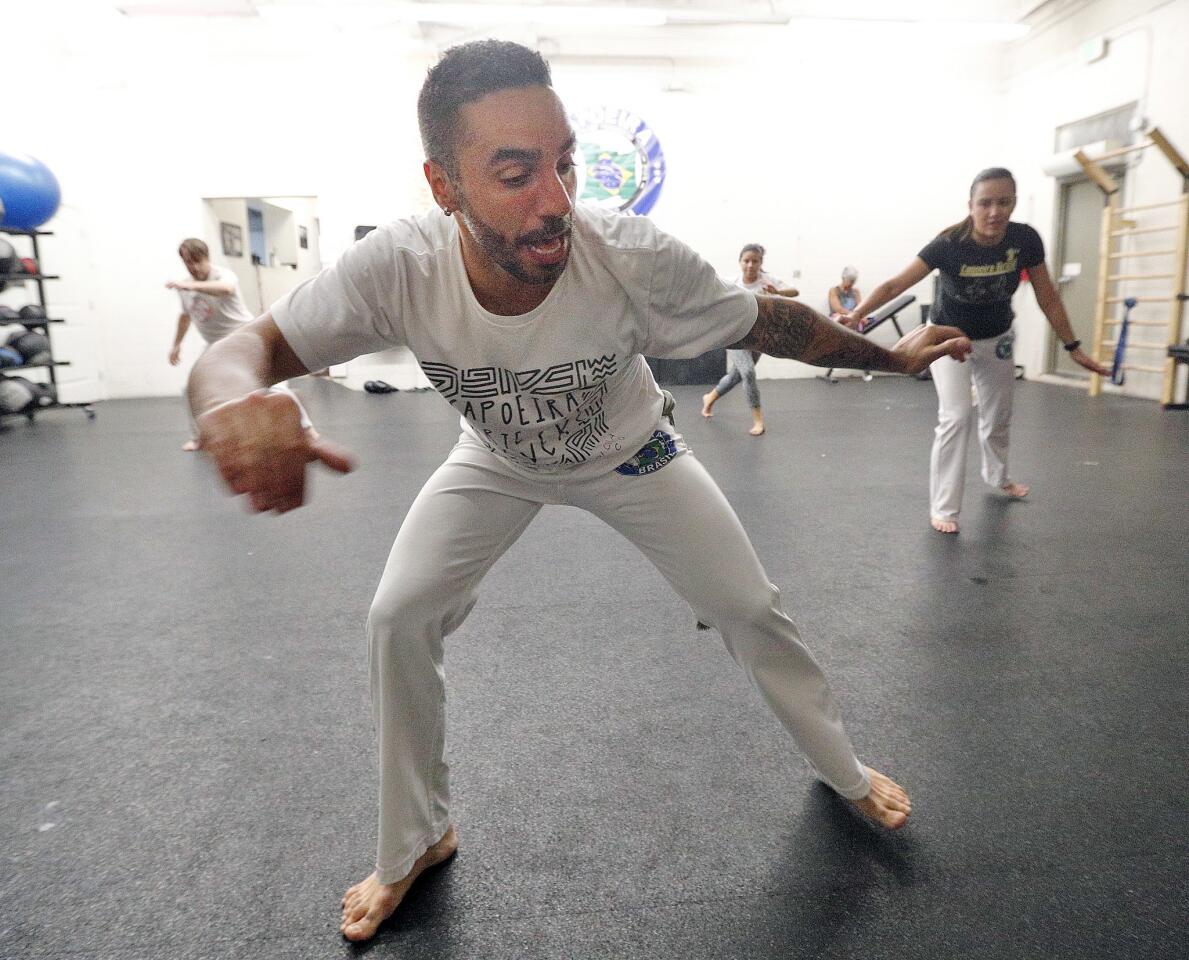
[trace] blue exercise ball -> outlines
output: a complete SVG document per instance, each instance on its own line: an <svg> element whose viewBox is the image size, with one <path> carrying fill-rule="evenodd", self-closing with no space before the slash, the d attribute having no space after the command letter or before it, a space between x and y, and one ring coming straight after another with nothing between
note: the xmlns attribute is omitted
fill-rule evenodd
<svg viewBox="0 0 1189 960"><path fill-rule="evenodd" d="M23 154L11 154L0 152L0 227L21 230L35 230L51 218L57 210L61 199L61 191L57 180L48 168L33 157Z"/></svg>

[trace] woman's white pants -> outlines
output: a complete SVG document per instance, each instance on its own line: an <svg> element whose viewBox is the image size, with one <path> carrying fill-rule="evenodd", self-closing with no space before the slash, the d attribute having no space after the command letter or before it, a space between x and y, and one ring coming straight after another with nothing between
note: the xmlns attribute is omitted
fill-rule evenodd
<svg viewBox="0 0 1189 960"><path fill-rule="evenodd" d="M985 482L999 489L1009 482L1007 467L1013 386L1015 369L1013 355L1014 333L1010 331L1002 336L973 341L973 349L964 364L945 356L929 367L938 397L938 417L930 463L930 499L932 517L944 520L956 520L960 510L964 488L968 442L977 409L977 427L982 459L981 473ZM972 384L977 398L977 408L972 397Z"/></svg>

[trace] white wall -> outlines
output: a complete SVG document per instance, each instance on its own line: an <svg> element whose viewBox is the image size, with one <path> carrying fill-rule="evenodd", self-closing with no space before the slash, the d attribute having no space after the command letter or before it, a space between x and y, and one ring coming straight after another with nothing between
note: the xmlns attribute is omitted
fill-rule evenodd
<svg viewBox="0 0 1189 960"><path fill-rule="evenodd" d="M1163 131L1184 155L1189 151L1189 0L1166 2L1099 0L1039 31L1012 50L1001 96L1010 123L1003 125L1009 165L1017 176L1021 201L1018 216L1037 226L1050 249L1049 266L1055 276L1060 267L1052 256L1058 185L1040 170L1041 161L1053 151L1055 128L1137 100L1140 112ZM1162 156L1149 149L1127 172L1124 205L1135 205L1176 199L1182 182ZM1031 296L1017 297L1017 357L1031 375L1046 371L1050 330ZM1160 375L1129 373L1124 393L1158 399L1161 385ZM1085 63L1077 50L1082 43L1096 37L1108 38L1108 56L1096 62ZM1133 312L1133 318L1167 320L1167 306L1143 304ZM1156 362L1157 353L1133 351L1128 357L1147 364ZM1133 332L1132 338L1163 339L1163 329ZM1169 233L1136 248L1168 248ZM1167 293L1166 281L1149 293ZM1160 261L1147 261L1149 273Z"/></svg>
<svg viewBox="0 0 1189 960"><path fill-rule="evenodd" d="M962 218L969 181L991 154L998 110L989 97L1000 63L995 48L962 46L944 50L905 37L893 57L879 34L851 30L844 37L809 32L786 34L751 50L747 62L729 66L626 68L556 65L554 81L566 101L627 105L655 129L668 159L668 178L651 218L695 247L728 279L738 274L737 256L743 243L760 242L767 250L765 266L803 291L800 300L822 311L844 265L854 264L860 272L859 288L866 290L904 267L940 228ZM761 377L813 376L823 371L796 362L765 357L759 363ZM913 291L931 300L930 282ZM906 316L914 324L919 315L914 304ZM890 326L876 337L895 339Z"/></svg>
<svg viewBox="0 0 1189 960"><path fill-rule="evenodd" d="M317 273L324 266L319 254L318 203L315 197L268 197L264 198L208 198L204 203L204 231L202 236L208 244L213 262L231 269L237 276L245 303L254 314L259 314L295 285ZM249 244L247 210L249 199L263 211L267 240L276 256L274 265L254 265L251 260L252 251ZM222 222L240 226L243 243L243 254L240 258L223 254L221 236ZM299 247L298 226L306 226L309 245L305 250ZM297 263L296 269L285 264Z"/></svg>
<svg viewBox="0 0 1189 960"><path fill-rule="evenodd" d="M250 311L259 312L260 299L256 291L257 284L251 261L251 250L249 242L247 204L243 198L210 198L203 203L204 227L201 237L208 245L212 262L229 269L236 274L242 295ZM223 252L222 233L223 224L239 227L242 244L242 256L229 256ZM179 257L179 276L185 279L185 273Z"/></svg>
<svg viewBox="0 0 1189 960"><path fill-rule="evenodd" d="M52 304L70 321L54 330L56 352L76 365L62 371L64 400L178 394L200 345L192 335L178 369L166 362L178 311L177 296L163 286L182 269L175 250L182 236L207 237L203 197L325 198L320 207L323 253L330 260L350 244L355 223L381 221L410 211L420 175L414 104L425 62L405 60L403 37L377 33L351 38L331 32L295 34L259 21L130 21L103 4L74 7L70 20L55 19L54 3L28 5L5 16L21 18L22 44L15 44L6 62L12 71L37 78L38 109L17 111L6 121L5 148L36 155L52 169L63 186L63 208L47 227L58 235L43 241L47 268L65 277L49 290ZM296 275L290 268L274 268L291 286Z"/></svg>
<svg viewBox="0 0 1189 960"><path fill-rule="evenodd" d="M270 244L274 245L277 261L275 265L261 268L262 301L260 307L261 312L300 282L316 274L323 266L318 247L317 215L318 207L317 199L309 197L263 198L266 233ZM300 226L306 226L310 247L301 250L297 231ZM286 266L282 263L295 263L296 267Z"/></svg>
<svg viewBox="0 0 1189 960"><path fill-rule="evenodd" d="M185 369L165 364L178 304L163 282L178 275L177 241L187 235L208 236L203 197L319 198L321 258L331 263L352 241L354 227L424 210L428 203L415 118L416 93L431 55L399 30L344 31L280 26L270 20L136 21L111 15L101 3L54 23L49 1L24 7L18 17L48 17L5 55L12 74L37 69L39 110L14 112L6 122L6 148L28 152L47 162L63 183L64 202L46 246L46 265L67 277L52 292L70 322L54 334L59 354L77 363L68 373L81 399L173 393L183 387ZM743 50L744 61L686 63L659 55L635 67L618 60L554 59L555 84L568 103L622 104L646 119L661 138L669 164L669 178L652 216L732 277L740 245L757 240L770 249L768 266L802 288L804 301L820 308L844 263L857 265L864 291L903 267L939 228L962 217L971 175L987 165L1011 165L1021 177L1021 215L1050 239L1053 187L1039 173L1039 159L1051 152L1053 127L1142 92L1154 117L1182 147L1189 143L1185 46L1188 0L1175 0L1138 19L1145 32L1121 36L1088 89L1073 55L1077 24L1052 27L1029 48L1035 60L1003 47L955 46L850 30L843 34L788 30ZM1021 357L1034 373L1043 363L1043 336L1020 296ZM813 373L797 363L764 359L760 371L771 377ZM1099 0L1074 19L1117 13L1129 5ZM294 272L282 271L264 299L274 297ZM1150 43L1151 76L1142 76ZM916 292L931 300L928 281Z"/></svg>

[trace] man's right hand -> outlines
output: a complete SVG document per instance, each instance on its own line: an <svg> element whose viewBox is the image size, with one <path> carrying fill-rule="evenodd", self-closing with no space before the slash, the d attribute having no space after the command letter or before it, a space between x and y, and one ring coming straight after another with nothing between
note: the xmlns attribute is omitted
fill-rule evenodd
<svg viewBox="0 0 1189 960"><path fill-rule="evenodd" d="M336 472L347 473L355 467L348 452L320 439L311 439L313 432L302 430L298 405L292 396L261 390L215 407L198 417L199 448L213 459L221 477L233 494L248 496L251 509L256 512L270 511L283 513L301 506L305 499L306 465L317 460Z"/></svg>
<svg viewBox="0 0 1189 960"><path fill-rule="evenodd" d="M912 376L921 372L937 359L947 356L964 363L972 348L971 340L959 329L954 327L930 324L922 324L903 337L890 349L902 362L901 372Z"/></svg>
<svg viewBox="0 0 1189 960"><path fill-rule="evenodd" d="M176 366L180 361L180 344L175 344L170 351L169 356L169 362L171 366Z"/></svg>

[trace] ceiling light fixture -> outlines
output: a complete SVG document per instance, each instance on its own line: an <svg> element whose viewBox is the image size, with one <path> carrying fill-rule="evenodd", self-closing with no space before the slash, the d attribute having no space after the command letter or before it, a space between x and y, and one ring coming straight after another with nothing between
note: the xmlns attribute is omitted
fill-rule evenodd
<svg viewBox="0 0 1189 960"><path fill-rule="evenodd" d="M944 18L924 20L815 17L792 18L787 25L792 30L823 28L856 31L878 32L890 41L896 38L943 40L962 40L992 42L1004 42L1020 39L1030 32L1029 24L1001 21L968 21Z"/></svg>
<svg viewBox="0 0 1189 960"><path fill-rule="evenodd" d="M724 9L664 9L637 4L561 5L545 3L406 2L327 3L323 0L296 0L292 2L261 4L259 15L276 20L292 17L311 18L328 15L332 11L341 20L437 23L472 27L514 25L547 25L581 27L656 27L668 25L785 25L790 19L786 16L740 14Z"/></svg>
<svg viewBox="0 0 1189 960"><path fill-rule="evenodd" d="M928 38L990 42L1016 40L1030 32L1027 24L998 21L965 21L953 19L907 19L815 16L755 15L722 9L658 8L635 4L563 5L544 3L392 2L373 1L328 3L324 0L294 0L258 4L251 0L158 0L151 2L117 4L118 11L129 17L262 17L275 22L293 20L374 26L404 22L434 23L473 27L532 25L587 28L715 25L754 26L787 26L793 30L837 29L879 31L915 39Z"/></svg>
<svg viewBox="0 0 1189 960"><path fill-rule="evenodd" d="M522 24L637 26L662 26L669 20L663 11L629 6L566 6L523 4L433 3L398 3L390 5L397 18L429 22L467 25Z"/></svg>

